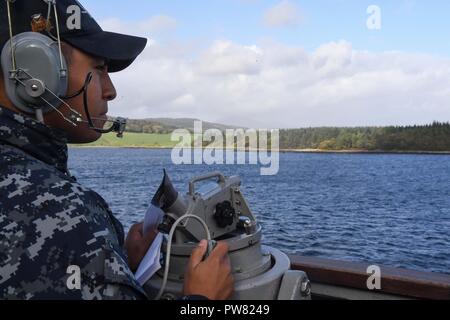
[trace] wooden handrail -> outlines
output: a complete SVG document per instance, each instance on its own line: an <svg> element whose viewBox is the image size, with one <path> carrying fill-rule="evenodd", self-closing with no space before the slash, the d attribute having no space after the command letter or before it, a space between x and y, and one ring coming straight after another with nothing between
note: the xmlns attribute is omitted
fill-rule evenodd
<svg viewBox="0 0 450 320"><path fill-rule="evenodd" d="M450 300L450 275L415 271L395 268L378 265L381 270L381 290L376 290L375 292L411 298L423 299L446 300ZM367 281L370 275L367 272L367 268L372 264L366 263L358 263L339 261L312 257L294 256L290 256L292 269L305 271L312 283L318 283L368 291L367 285Z"/></svg>

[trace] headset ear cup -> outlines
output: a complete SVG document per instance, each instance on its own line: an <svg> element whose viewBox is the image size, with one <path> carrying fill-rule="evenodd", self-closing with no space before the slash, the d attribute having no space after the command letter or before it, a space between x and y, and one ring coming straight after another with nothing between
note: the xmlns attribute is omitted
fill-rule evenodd
<svg viewBox="0 0 450 320"><path fill-rule="evenodd" d="M67 65L64 56L60 57L58 43L49 37L39 33L31 32L26 32L14 36L12 40L17 70L13 70L11 51L11 41L8 41L4 47L1 54L1 63L5 81L5 89L8 96L15 106L25 113L34 114L37 109L42 109L43 113L48 113L61 106L62 102L58 98L66 94L68 85L68 78ZM16 79L11 77L11 72L15 73Z"/></svg>

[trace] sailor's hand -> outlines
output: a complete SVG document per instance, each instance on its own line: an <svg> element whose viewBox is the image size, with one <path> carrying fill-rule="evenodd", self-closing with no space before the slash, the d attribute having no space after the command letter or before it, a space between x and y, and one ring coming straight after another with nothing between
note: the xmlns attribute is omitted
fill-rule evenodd
<svg viewBox="0 0 450 320"><path fill-rule="evenodd" d="M143 235L143 223L139 223L132 226L127 236L125 243L125 249L127 253L128 257L128 264L131 270L134 272L138 269L140 263L144 257L154 240L158 234L158 230L152 230Z"/></svg>
<svg viewBox="0 0 450 320"><path fill-rule="evenodd" d="M206 240L203 240L198 247L194 249L192 254L186 271L183 294L187 296L192 295L200 295L206 297L211 300L226 300L232 296L234 289L234 280L231 271L231 267L230 260L228 255L229 247L226 242L219 242L208 258L204 262L203 260L207 250L208 244Z"/></svg>

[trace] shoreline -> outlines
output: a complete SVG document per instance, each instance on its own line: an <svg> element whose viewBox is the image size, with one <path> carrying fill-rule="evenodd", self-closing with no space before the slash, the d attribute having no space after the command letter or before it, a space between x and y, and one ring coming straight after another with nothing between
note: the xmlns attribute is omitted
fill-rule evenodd
<svg viewBox="0 0 450 320"><path fill-rule="evenodd" d="M311 149L280 149L278 153L293 153L316 154L375 154L387 154L385 155L394 154L427 155L450 155L450 151L404 151L398 150L394 151L376 150L333 150ZM67 146L73 149L137 149L160 150L165 150L172 149L175 147L165 146L92 146L72 145ZM271 151L264 149L258 150L254 150L245 150L246 152L267 151ZM206 150L211 148L203 148ZM239 151L245 151L243 150L236 150Z"/></svg>

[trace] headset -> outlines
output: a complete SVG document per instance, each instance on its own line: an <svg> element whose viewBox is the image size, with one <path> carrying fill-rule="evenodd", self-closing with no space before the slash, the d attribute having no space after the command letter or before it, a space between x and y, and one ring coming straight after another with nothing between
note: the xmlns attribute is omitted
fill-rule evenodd
<svg viewBox="0 0 450 320"><path fill-rule="evenodd" d="M83 87L76 93L66 96L68 88L68 74L67 63L62 53L62 46L60 37L59 20L56 5L56 0L43 0L48 6L47 18L44 20L42 14L35 14L32 18L34 22L45 21L49 22L53 12L56 26L56 38L49 30L48 25L43 26L47 35L37 32L26 32L14 35L11 12L11 6L16 0L6 0L9 29L9 40L4 46L1 53L1 64L3 72L6 93L17 109L27 114L33 114L38 122L44 123L44 115L51 112L56 112L66 121L76 127L81 123L87 123L90 129L100 133L116 132L118 137L122 137L126 127L127 119L119 118L105 121L113 123L109 129L95 127L93 120L105 120L98 118L91 117L88 102L88 88L92 78L92 72L87 74ZM88 120L84 120L81 114L68 104L65 100L72 99L83 94L84 111ZM65 115L59 110L63 105L69 109L69 116Z"/></svg>

